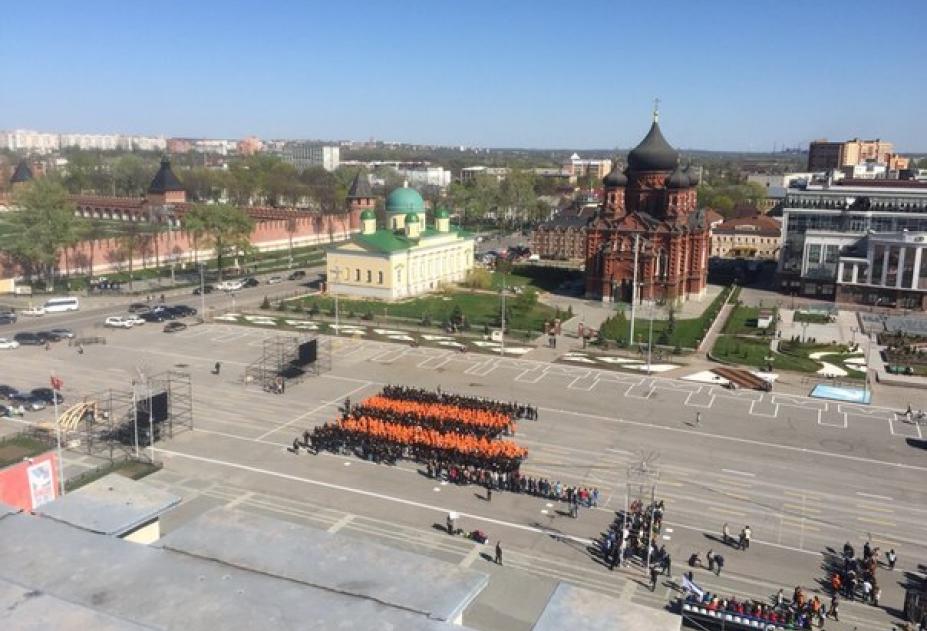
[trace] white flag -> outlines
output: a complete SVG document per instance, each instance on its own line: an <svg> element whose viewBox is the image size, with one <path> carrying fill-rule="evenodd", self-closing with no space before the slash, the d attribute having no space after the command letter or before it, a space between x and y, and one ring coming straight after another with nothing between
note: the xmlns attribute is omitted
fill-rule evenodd
<svg viewBox="0 0 927 631"><path fill-rule="evenodd" d="M704 595L704 591L693 582L688 579L685 575L683 575L682 582L682 587L685 592L695 594L700 600Z"/></svg>

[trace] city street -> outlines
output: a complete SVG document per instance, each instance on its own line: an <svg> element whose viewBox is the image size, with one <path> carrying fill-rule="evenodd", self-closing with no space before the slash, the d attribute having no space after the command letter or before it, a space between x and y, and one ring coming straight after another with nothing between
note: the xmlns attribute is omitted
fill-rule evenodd
<svg viewBox="0 0 927 631"><path fill-rule="evenodd" d="M184 496L184 504L165 521L165 529L218 504L264 513L379 540L492 572L493 584L465 613L492 629L531 628L534 603L554 579L565 580L636 602L663 607L676 594L669 580L651 594L640 568L609 571L590 554L589 547L625 504L627 467L646 455L659 474L655 496L666 501L663 542L672 556L674 577L687 569L686 558L712 549L726 557L725 569L720 578L696 568L696 582L711 591L763 599L798 585L825 595L826 560L849 540L859 551L867 538L884 552L894 547L900 560L894 573L880 569L881 607L845 602L837 628L883 629L902 606L904 572L921 572L927 540L927 493L922 482L927 471L921 428L900 422L890 408L839 404L792 395L726 390L702 384L549 363L345 338L333 339L332 371L288 388L282 397L243 386L243 368L259 356L264 339L275 332L257 328L210 324L165 336L157 325L109 333L107 345L88 347L83 356L64 346L18 349L15 372L6 369L1 381L17 387L44 385L51 369L63 378L66 402L107 387L127 389L138 365L151 373L179 366L193 375L195 429L156 446L165 469L146 480ZM515 440L530 450L522 473L599 490L600 505L568 518L566 506L536 497L499 492L487 503L480 488L449 485L429 478L412 463L379 466L350 456L291 454L286 449L303 430L334 419L345 397L357 402L386 383L413 385L529 403L540 407L540 420L520 422ZM458 511L462 529L480 528L506 547L506 568L496 568L480 556L487 548L439 531L448 511ZM735 533L748 524L753 532L753 546L743 553L719 542L723 523ZM84 455L67 453L70 472L92 464ZM220 377L209 373L216 360L223 364ZM248 298L257 300L267 290L260 286ZM49 410L26 419L50 418Z"/></svg>

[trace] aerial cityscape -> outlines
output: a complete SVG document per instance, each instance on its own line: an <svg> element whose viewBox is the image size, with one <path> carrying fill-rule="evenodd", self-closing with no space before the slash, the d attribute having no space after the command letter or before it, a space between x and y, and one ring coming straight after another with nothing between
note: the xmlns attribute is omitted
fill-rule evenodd
<svg viewBox="0 0 927 631"><path fill-rule="evenodd" d="M75 630L337 629L450 631L927 630L927 132L918 62L927 7L862 3L610 3L425 5L207 2L130 6L110 2L6 7L0 49L8 77L0 96L0 628Z"/></svg>

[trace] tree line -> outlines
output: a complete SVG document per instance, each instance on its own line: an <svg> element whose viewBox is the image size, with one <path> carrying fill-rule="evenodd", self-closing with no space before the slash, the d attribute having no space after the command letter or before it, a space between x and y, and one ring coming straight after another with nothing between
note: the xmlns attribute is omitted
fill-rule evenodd
<svg viewBox="0 0 927 631"><path fill-rule="evenodd" d="M21 270L29 280L44 279L47 288L52 288L62 255L65 261L64 276L70 277L71 258L77 245L86 241L90 250L87 262L88 274L92 279L96 242L103 239L116 239L123 257L127 261L131 287L135 257L144 252L153 252L156 267L160 267L159 237L170 228L168 224L156 222L114 221L95 218L82 218L75 215L69 192L62 182L52 178L40 178L18 189L14 198L15 210L6 215L8 247L1 253L7 265ZM183 220L183 230L190 235L195 249L210 249L215 252L220 279L228 255L249 250L254 221L244 210L232 204L194 204Z"/></svg>

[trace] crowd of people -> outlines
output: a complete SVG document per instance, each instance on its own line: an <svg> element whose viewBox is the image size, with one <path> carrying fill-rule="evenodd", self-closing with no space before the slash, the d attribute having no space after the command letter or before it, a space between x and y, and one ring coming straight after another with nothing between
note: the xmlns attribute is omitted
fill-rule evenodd
<svg viewBox="0 0 927 631"><path fill-rule="evenodd" d="M739 617L750 627L754 621L760 623L762 628L768 625L789 629L810 629L816 621L823 627L826 618L832 615L837 620L837 604L833 602L830 610L817 595L809 599L801 587L795 587L791 600L785 598L781 589L773 601L769 603L750 599L739 600L733 596L725 598L716 593L704 592L690 590L685 598L685 602L710 612L717 612ZM691 571L685 576L684 584L695 587Z"/></svg>
<svg viewBox="0 0 927 631"><path fill-rule="evenodd" d="M656 541L662 529L662 523L665 506L662 500L646 504L637 499L631 503L626 511L619 511L607 530L599 541L599 553L603 562L612 570L616 565L627 566L636 558L641 565L650 563L652 586L655 582L658 571L671 576L671 558L665 547L657 546Z"/></svg>
<svg viewBox="0 0 927 631"><path fill-rule="evenodd" d="M846 542L843 547L841 564L833 568L830 577L830 586L835 596L840 595L852 601L858 599L878 607L881 596L881 591L876 574L880 552L880 547L872 547L867 540L863 547L863 557L857 557L855 550L850 542ZM891 549L886 555L886 564L893 570L897 559L895 551Z"/></svg>
<svg viewBox="0 0 927 631"><path fill-rule="evenodd" d="M406 425L427 427L441 431L449 430L462 433L471 433L494 438L500 434L511 435L515 433L515 422L512 417L497 411L460 407L451 404L401 400L382 396L372 396L351 409L350 414L356 417L366 416L379 418Z"/></svg>
<svg viewBox="0 0 927 631"><path fill-rule="evenodd" d="M440 387L433 391L415 387L386 385L380 395L387 398L425 403L438 403L450 405L460 408L477 409L487 411L494 411L514 419L537 420L539 415L536 407L523 404L499 401L482 397L476 397L443 392Z"/></svg>
<svg viewBox="0 0 927 631"><path fill-rule="evenodd" d="M510 441L498 439L499 434L513 434L515 427L513 415L519 412L531 415L526 406L414 388L387 385L381 393L352 406L350 400L345 400L340 419L303 433L302 442L294 439L293 450L304 447L317 453L321 450L340 452L351 450L372 461L393 463L399 459L409 459L427 464L430 475L438 475L441 470L447 471L447 479L457 483L479 483L491 488L508 488L516 484L520 465L527 455L527 450Z"/></svg>

